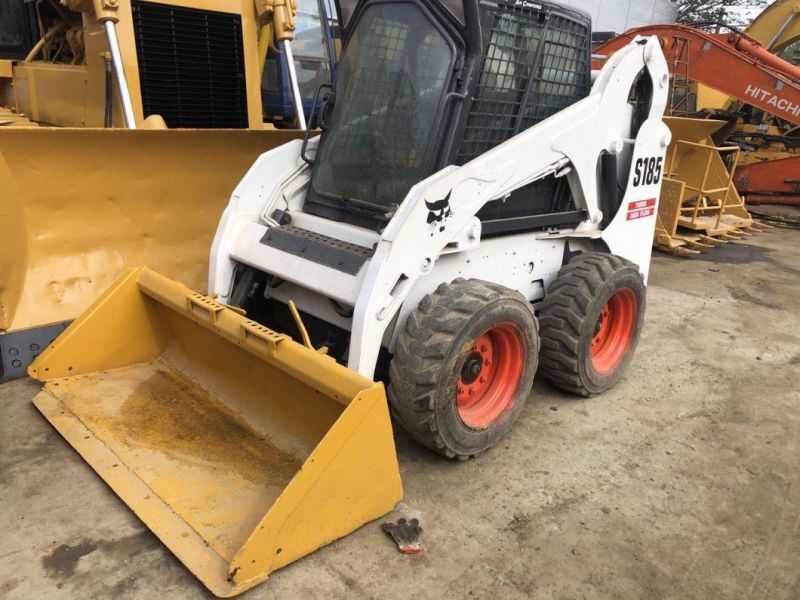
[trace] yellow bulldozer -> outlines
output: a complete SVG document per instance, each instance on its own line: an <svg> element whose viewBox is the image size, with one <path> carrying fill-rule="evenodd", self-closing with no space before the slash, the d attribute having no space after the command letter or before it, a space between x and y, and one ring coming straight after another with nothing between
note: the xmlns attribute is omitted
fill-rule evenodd
<svg viewBox="0 0 800 600"><path fill-rule="evenodd" d="M265 129L265 118L283 124L286 114L273 114L274 108L262 90L271 90L287 76L273 66L263 80L262 73L268 60L293 52L288 42L295 38L296 61L283 60L281 66L296 73L300 65L300 102L315 93L314 83L329 80L331 70L332 16L305 0L301 0L300 12L294 0L50 0L46 1L2 0L3 15L0 43L0 106L6 109L0 116L0 124L19 125L27 123L63 127L109 127L166 126L170 128ZM295 112L296 106L287 114L303 128L304 111Z"/></svg>
<svg viewBox="0 0 800 600"><path fill-rule="evenodd" d="M303 134L291 125L303 126L304 114L319 82L329 80L333 68L330 15L303 0L297 8L294 3L241 0L127 0L99 2L88 0L42 1L0 0L0 236L5 244L0 266L0 382L24 375L28 363L127 267L146 263L200 290L206 286L209 243L217 220L243 172L263 153ZM289 60L293 36L297 61ZM295 94L289 82L297 80L300 94Z"/></svg>

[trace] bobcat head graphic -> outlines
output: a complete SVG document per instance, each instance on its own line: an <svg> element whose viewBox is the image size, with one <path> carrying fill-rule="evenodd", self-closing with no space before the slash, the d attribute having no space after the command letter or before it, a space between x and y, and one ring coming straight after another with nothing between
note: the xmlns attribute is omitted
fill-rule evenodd
<svg viewBox="0 0 800 600"><path fill-rule="evenodd" d="M443 199L431 202L426 200L425 203L428 210L427 223L432 229L431 236L437 227L440 232L444 232L447 219L453 215L452 211L450 207L450 201L451 191Z"/></svg>

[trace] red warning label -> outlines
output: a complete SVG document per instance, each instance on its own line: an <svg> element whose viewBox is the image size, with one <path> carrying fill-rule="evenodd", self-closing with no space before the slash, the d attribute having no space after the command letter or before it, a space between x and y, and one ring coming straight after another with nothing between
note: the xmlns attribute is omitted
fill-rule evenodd
<svg viewBox="0 0 800 600"><path fill-rule="evenodd" d="M644 209L636 211L629 212L627 215L627 221L648 217L653 215L655 210L653 207L648 209Z"/></svg>
<svg viewBox="0 0 800 600"><path fill-rule="evenodd" d="M630 202L628 206L628 211L633 211L648 208L654 207L656 203L656 198L644 200Z"/></svg>
<svg viewBox="0 0 800 600"><path fill-rule="evenodd" d="M653 216L655 213L656 198L649 199L631 202L628 204L627 221Z"/></svg>

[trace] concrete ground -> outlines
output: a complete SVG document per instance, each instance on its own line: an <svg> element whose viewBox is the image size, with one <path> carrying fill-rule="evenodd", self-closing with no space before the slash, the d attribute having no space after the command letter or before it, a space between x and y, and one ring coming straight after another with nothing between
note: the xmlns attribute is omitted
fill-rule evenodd
<svg viewBox="0 0 800 600"><path fill-rule="evenodd" d="M410 557L399 554L376 522L278 572L242 598L697 598L800 599L800 385L800 232L780 228L687 260L656 253L648 295L647 322L637 355L624 381L613 391L591 400L574 399L538 381L519 424L498 447L476 460L453 464L413 445L403 433L396 434L406 499L394 516L418 515L424 527L424 554ZM29 380L0 385L0 598L206 598L210 595L139 521L36 411L30 401L40 386Z"/></svg>

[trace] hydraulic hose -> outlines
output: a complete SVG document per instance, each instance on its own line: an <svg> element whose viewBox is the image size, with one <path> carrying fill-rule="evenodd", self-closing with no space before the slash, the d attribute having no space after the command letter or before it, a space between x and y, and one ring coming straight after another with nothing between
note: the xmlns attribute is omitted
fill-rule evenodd
<svg viewBox="0 0 800 600"><path fill-rule="evenodd" d="M31 62L42 49L47 41L67 27L67 23L62 21L48 31L46 33L43 37L39 39L25 58L23 63L27 63Z"/></svg>

